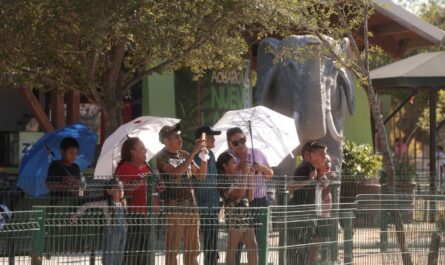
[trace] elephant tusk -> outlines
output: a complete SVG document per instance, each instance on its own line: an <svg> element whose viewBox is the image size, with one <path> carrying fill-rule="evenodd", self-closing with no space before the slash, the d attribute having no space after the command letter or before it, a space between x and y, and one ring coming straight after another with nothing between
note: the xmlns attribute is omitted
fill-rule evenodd
<svg viewBox="0 0 445 265"><path fill-rule="evenodd" d="M333 121L333 119L331 111L328 111L327 114L327 125L328 129L330 132L335 141L341 142L343 140L343 136L338 132Z"/></svg>
<svg viewBox="0 0 445 265"><path fill-rule="evenodd" d="M292 117L294 121L297 128L298 130L298 126L300 121L300 116L298 112L296 111L294 111Z"/></svg>

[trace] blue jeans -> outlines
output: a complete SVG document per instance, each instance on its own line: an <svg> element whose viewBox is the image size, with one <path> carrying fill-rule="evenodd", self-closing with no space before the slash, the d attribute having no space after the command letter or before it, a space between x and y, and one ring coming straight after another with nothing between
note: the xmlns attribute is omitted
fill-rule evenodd
<svg viewBox="0 0 445 265"><path fill-rule="evenodd" d="M122 225L114 226L106 227L104 236L103 247L102 264L107 265L119 265L123 264L123 260L124 256L127 233L126 228Z"/></svg>
<svg viewBox="0 0 445 265"><path fill-rule="evenodd" d="M219 257L218 254L217 244L218 230L219 221L218 220L219 208L210 208L208 209L200 209L200 216L201 214L200 222L201 224L200 231L203 237L202 248L204 251L204 265L216 265Z"/></svg>

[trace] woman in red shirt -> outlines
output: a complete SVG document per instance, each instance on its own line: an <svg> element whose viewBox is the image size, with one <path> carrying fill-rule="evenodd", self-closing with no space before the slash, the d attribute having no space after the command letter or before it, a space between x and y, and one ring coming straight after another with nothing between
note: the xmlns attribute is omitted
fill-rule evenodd
<svg viewBox="0 0 445 265"><path fill-rule="evenodd" d="M147 179L149 176L153 177L151 169L146 162L146 149L142 141L138 137L132 138L129 137L124 143L121 150L121 160L116 168L115 175L119 180L123 182L126 196L129 196L128 203L128 210L131 214L129 218L134 217L141 226L135 225L129 227L126 248L127 253L123 264L147 264L148 260L148 238L146 238L149 234L148 228L149 223L149 219L147 215ZM159 212L159 202L157 197L155 203L156 207L154 212ZM157 184L157 192L162 191L161 184Z"/></svg>
<svg viewBox="0 0 445 265"><path fill-rule="evenodd" d="M152 171L146 162L146 148L140 139L136 137L137 138L128 138L124 143L121 150L121 160L116 169L115 174L124 184L125 194L130 196L128 204L130 213L147 213L147 179L148 175L151 175Z"/></svg>

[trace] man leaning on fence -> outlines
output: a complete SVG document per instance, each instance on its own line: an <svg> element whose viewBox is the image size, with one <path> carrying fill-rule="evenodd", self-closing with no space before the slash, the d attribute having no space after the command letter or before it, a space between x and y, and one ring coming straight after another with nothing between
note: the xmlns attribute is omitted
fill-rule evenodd
<svg viewBox="0 0 445 265"><path fill-rule="evenodd" d="M178 265L177 256L180 251L181 240L183 242L184 256L184 265L198 265L199 245L199 210L196 208L197 204L192 179L193 173L198 180L205 180L207 169L207 150L204 142L200 139L196 141L191 153L181 150L182 146L182 138L180 134L180 126L177 124L173 126L166 126L162 127L159 133L159 141L165 145L163 150L157 155L157 166L165 181L166 187L163 196L166 206L166 219L167 223L166 236L166 265ZM199 152L202 159L200 167L192 160Z"/></svg>
<svg viewBox="0 0 445 265"><path fill-rule="evenodd" d="M302 149L302 153L303 161L297 167L294 173L294 178L295 182L289 185L289 191L294 193L288 205L299 205L291 211L295 211L295 221L289 229L288 243L289 247L288 252L288 260L289 264L308 264L308 259L309 245L312 241L315 235L316 230L315 209L315 178L317 175L317 168L321 168L325 162L327 154L327 149L326 145L313 141L305 144Z"/></svg>
<svg viewBox="0 0 445 265"><path fill-rule="evenodd" d="M205 180L196 182L195 189L196 192L198 205L200 208L201 225L200 230L203 237L202 247L204 251L204 265L216 265L218 260L217 240L218 232L218 216L220 208L220 203L218 185L216 161L214 153L210 149L214 147L215 139L214 135L220 135L222 131L214 131L208 126L198 127L195 133L195 139L197 140L204 136L206 142L206 146L209 150L209 158L207 162L207 174ZM198 166L200 166L202 160L199 155L196 155L194 159Z"/></svg>

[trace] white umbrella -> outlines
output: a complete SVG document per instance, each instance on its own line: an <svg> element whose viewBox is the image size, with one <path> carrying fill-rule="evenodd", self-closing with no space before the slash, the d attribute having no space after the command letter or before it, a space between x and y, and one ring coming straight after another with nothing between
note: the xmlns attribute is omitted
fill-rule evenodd
<svg viewBox="0 0 445 265"><path fill-rule="evenodd" d="M149 116L142 116L131 121L121 126L112 134L106 139L102 147L100 155L96 165L94 175L97 176L105 176L110 177L114 172L121 157L121 148L127 137L138 137L144 144L147 150L147 159L149 160L155 156L164 146L159 140L159 132L162 127L167 125L170 126L177 124L181 120L173 118L168 118Z"/></svg>
<svg viewBox="0 0 445 265"><path fill-rule="evenodd" d="M240 127L247 136L247 144L252 147L261 150L267 158L270 166L277 166L288 154L292 155L292 151L299 145L299 141L294 120L291 118L269 109L263 106L258 106L253 108L229 111L225 113L213 127L214 130L220 130L224 132L233 127ZM216 138L214 152L216 156L228 149L227 141L224 133Z"/></svg>

